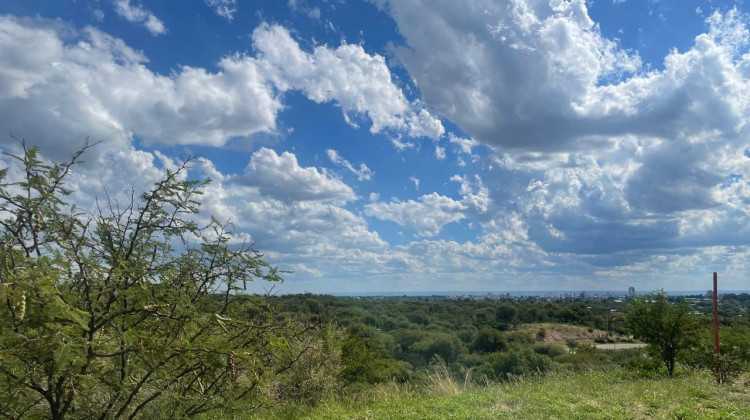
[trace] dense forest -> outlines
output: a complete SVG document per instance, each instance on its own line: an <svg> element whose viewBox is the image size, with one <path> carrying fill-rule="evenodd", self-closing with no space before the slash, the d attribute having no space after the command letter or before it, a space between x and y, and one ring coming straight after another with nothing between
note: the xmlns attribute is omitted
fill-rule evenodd
<svg viewBox="0 0 750 420"><path fill-rule="evenodd" d="M553 298L496 296L488 297L335 297L308 294L276 297L269 299L285 311L302 311L313 319L334 323L345 328L347 337L343 350L345 360L352 364L350 382L374 382L392 379L405 381L420 377L437 358L446 363L454 374L463 377L467 374L478 382L503 380L513 376L539 374L549 370L587 370L599 368L626 367L648 374L655 374L664 368L659 357L648 357L642 349L622 350L616 352L596 350L595 344L635 341L626 314L636 299L619 297L567 298ZM750 304L750 294L722 294L720 301L722 351L727 359L735 358L745 364L750 359L750 329L745 314ZM711 368L711 360L705 360L712 350L712 324L708 316L711 300L699 295L670 298L669 305L683 305L690 314L690 324L694 326L679 361L687 366Z"/></svg>

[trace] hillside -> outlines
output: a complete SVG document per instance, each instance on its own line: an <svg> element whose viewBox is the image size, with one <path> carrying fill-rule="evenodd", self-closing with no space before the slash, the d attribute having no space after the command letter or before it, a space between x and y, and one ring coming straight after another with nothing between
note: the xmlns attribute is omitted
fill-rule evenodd
<svg viewBox="0 0 750 420"><path fill-rule="evenodd" d="M485 387L465 387L447 380L436 380L425 390L417 391L412 387L387 386L379 388L368 395L355 401L323 404L313 408L290 408L261 413L251 418L362 419L536 419L544 418L579 419L750 419L750 388L746 378L731 385L717 385L710 376L691 372L683 372L674 378L635 378L629 373L617 371L608 373L598 372L552 375ZM212 419L226 416L216 414Z"/></svg>

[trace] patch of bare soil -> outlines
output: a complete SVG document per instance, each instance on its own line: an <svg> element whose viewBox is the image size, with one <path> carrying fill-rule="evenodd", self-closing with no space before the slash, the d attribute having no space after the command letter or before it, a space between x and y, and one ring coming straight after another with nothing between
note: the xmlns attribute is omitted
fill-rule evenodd
<svg viewBox="0 0 750 420"><path fill-rule="evenodd" d="M540 342L564 342L570 339L580 341L594 340L600 337L606 337L606 332L602 330L594 329L590 332L588 328L569 325L556 325L545 325L545 334L543 338L536 336L536 340Z"/></svg>

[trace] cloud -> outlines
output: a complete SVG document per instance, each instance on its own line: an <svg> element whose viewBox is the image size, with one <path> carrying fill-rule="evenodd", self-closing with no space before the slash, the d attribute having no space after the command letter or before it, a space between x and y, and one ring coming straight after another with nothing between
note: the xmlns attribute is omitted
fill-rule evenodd
<svg viewBox="0 0 750 420"><path fill-rule="evenodd" d="M292 12L298 13L303 13L312 19L319 20L321 16L320 8L316 7L311 7L308 5L306 0L288 0L287 4L289 8Z"/></svg>
<svg viewBox="0 0 750 420"><path fill-rule="evenodd" d="M357 176L358 181L370 180L375 173L369 169L366 164L360 163L359 169L355 168L348 160L342 158L335 150L331 149L327 149L326 153L329 158L333 163L344 167Z"/></svg>
<svg viewBox="0 0 750 420"><path fill-rule="evenodd" d="M444 128L439 118L433 115L425 109L421 109L416 114L410 113L407 117L408 131L409 137L427 137L435 140L441 137L445 132Z"/></svg>
<svg viewBox="0 0 750 420"><path fill-rule="evenodd" d="M237 11L237 0L204 0L205 4L210 7L214 9L217 14L231 22L234 17L234 15Z"/></svg>
<svg viewBox="0 0 750 420"><path fill-rule="evenodd" d="M435 193L424 195L417 201L413 200L404 201L394 200L390 202L376 202L378 196L371 196L370 203L363 207L366 215L380 219L393 221L402 226L410 227L416 230L420 236L430 237L438 235L444 225L464 219L470 215L476 216L487 212L491 202L488 190L484 185L480 177L476 175L472 177L455 175L450 179L461 184L460 190L461 200L459 201ZM420 183L417 177L413 176L409 178L415 185L415 189L419 189Z"/></svg>
<svg viewBox="0 0 750 420"><path fill-rule="evenodd" d="M251 188L238 183L223 183L220 189L213 188L204 196L205 211L226 218L230 218L238 230L249 233L260 249L272 253L276 260L297 264L329 258L335 260L336 255L351 249L367 252L382 251L386 244L377 234L368 230L366 222L363 218L333 203L317 201L303 201L287 202L259 194ZM327 263L322 265L328 267L326 271L331 270Z"/></svg>
<svg viewBox="0 0 750 420"><path fill-rule="evenodd" d="M458 221L464 218L463 211L466 207L462 203L436 193L421 196L418 202L414 200L370 203L364 206L365 215L379 219L392 221L402 226L407 226L416 230L420 235L429 237L437 235L445 224Z"/></svg>
<svg viewBox="0 0 750 420"><path fill-rule="evenodd" d="M199 144L221 147L233 139L250 139L259 134L277 135L276 121L287 94L295 90L314 101L336 103L350 121L403 146L416 147L415 135L439 139L445 135L441 121L456 122L459 135L448 133L449 148L474 163L451 178L459 193L453 198L434 193L413 200L381 202L378 193L362 192L370 201L357 202L354 190L331 172L301 165L293 153L260 149L250 157L245 174L223 173L210 159L195 159L190 175L215 179L203 197L205 213L232 220L238 228L237 240L254 240L273 263L299 269L289 287L322 273L327 283L313 290L363 287L352 278L368 279L367 287L425 289L429 287L449 289L459 280L464 288L486 289L497 283L518 289L545 289L556 283L618 286L637 281L692 288L699 271L722 271L736 279L746 279L750 224L750 178L748 128L750 99L747 17L734 10L708 16L706 29L689 48L670 51L659 70L637 68L636 56L601 36L581 1L477 3L476 8L435 1L430 8L416 0L388 5L407 43L394 51L425 97L409 101L382 57L348 44L303 49L286 28L264 24L256 30L255 52L220 57L213 68L179 67L167 76L149 70L148 57L119 40L93 28L77 29L54 19L0 17L0 127L41 146L45 155L63 159L88 136L107 141L92 150L71 181L76 202L88 203L103 190L126 200L132 185L141 190L175 162L164 152L139 150L132 144ZM370 216L416 230L419 240L391 246L367 225ZM475 237L462 243L440 238L443 226L458 221L471 225ZM369 167L352 164L334 151L328 158L359 177L366 177Z"/></svg>
<svg viewBox="0 0 750 420"><path fill-rule="evenodd" d="M517 161L506 155L503 161L497 161L498 169L493 170L488 179L489 184L486 190L494 206L487 206L492 218L511 212L517 213L523 223L517 227L522 228L527 238L551 256L558 254L612 254L638 249L667 247L677 232L673 221L655 218L643 212L633 210L624 198L625 182L638 167L629 155L632 150L630 143L618 150L599 154L595 157L578 154L571 154L564 156L549 156L542 161L523 156ZM620 263L627 264L630 257L622 254L619 258ZM461 182L464 190L467 179L454 179Z"/></svg>
<svg viewBox="0 0 750 420"><path fill-rule="evenodd" d="M466 207L474 210L479 213L483 213L487 212L491 201L489 197L489 192L479 175L475 175L472 177L455 175L450 178L451 181L458 182L461 184L459 192L462 197L461 201Z"/></svg>
<svg viewBox="0 0 750 420"><path fill-rule="evenodd" d="M676 144L662 147L646 156L638 170L628 180L625 192L629 203L636 208L659 214L666 214L694 209L708 209L720 205L718 198L718 187L725 180L709 168L702 168L699 163L704 157L703 150L683 144Z"/></svg>
<svg viewBox="0 0 750 420"><path fill-rule="evenodd" d="M103 10L96 8L91 8L90 11L95 20L99 21L103 21L105 15L103 11Z"/></svg>
<svg viewBox="0 0 750 420"><path fill-rule="evenodd" d="M412 142L406 141L401 140L401 138L395 137L394 138L390 138L391 143L398 151L402 151L406 149L414 148L415 146L416 145Z"/></svg>
<svg viewBox="0 0 750 420"><path fill-rule="evenodd" d="M591 155L578 153L549 158L545 161L533 160L514 161L508 155L492 170L487 189L492 205L488 206L488 217L492 219L501 217L509 212L517 212L522 218L526 236L551 256L567 255L585 266L608 265L614 267L626 267L657 255L668 256L687 252L701 254L703 248L720 244L748 244L741 236L750 234L750 230L738 220L747 220L747 212L740 209L748 188L741 177L728 177L722 190L722 180L709 173L703 165L695 162L696 157L681 149L663 149L664 144L628 138L619 141L616 148ZM713 153L734 168L742 159L740 152L733 156L717 148Z"/></svg>
<svg viewBox="0 0 750 420"><path fill-rule="evenodd" d="M272 149L262 148L253 154L246 171L239 181L247 185L256 186L263 195L285 201L312 201L332 200L344 202L354 200L356 196L351 188L339 180L328 175L324 170L320 171L313 167L304 168L299 165L294 154L287 152L277 155Z"/></svg>
<svg viewBox="0 0 750 420"><path fill-rule="evenodd" d="M420 184L420 179L415 176L410 176L409 179L414 185L415 190L419 190Z"/></svg>
<svg viewBox="0 0 750 420"><path fill-rule="evenodd" d="M114 0L114 4L115 12L129 22L143 24L152 35L158 35L166 33L166 28L163 22L159 19L151 12L146 10L139 6L135 6L131 4L131 0Z"/></svg>
<svg viewBox="0 0 750 420"><path fill-rule="evenodd" d="M249 139L260 133L276 134L276 118L282 107L282 93L296 88L316 102L336 101L342 108L348 121L366 114L372 121L371 132L389 130L397 135L413 133L439 135L441 126L426 110L413 108L399 88L390 81L390 73L382 57L369 55L359 46L345 44L336 49L318 46L312 54L304 53L284 28L262 24L254 33L254 43L259 53L257 57L237 54L220 58L214 72L198 67L182 66L166 76L152 72L147 66L148 58L119 39L92 28L77 30L63 23L42 19L24 19L5 16L0 18L1 45L4 53L0 58L0 121L7 131L41 141L62 137L79 140L85 137L128 143L134 134L148 144L197 144L221 147L232 139ZM62 143L50 140L52 154L64 147ZM36 54L26 53L32 45Z"/></svg>
<svg viewBox="0 0 750 420"><path fill-rule="evenodd" d="M301 269L297 276L337 274L346 261L352 262L349 266L352 270L379 255L387 254L388 245L376 233L370 231L364 218L345 209L333 200L320 200L322 194L337 196L336 188L330 188L330 181L311 168L300 168L293 163L285 167L292 172L286 182L308 183L308 187L297 187L297 191L290 191L291 186L274 184L263 187L248 185L244 176L222 173L217 170L213 162L205 158L198 158L189 165L189 172L181 175L193 179L211 176L214 180L199 198L202 202L200 215L196 215L200 225L206 225L212 215L222 222L230 221L234 232L232 242L251 242L264 253L266 260L285 269ZM132 191L145 191L163 176L165 168L172 168L179 162L157 151L149 152L127 146L120 151L110 150L93 155L85 154L84 159L95 160L94 165L77 167L71 174L66 185L74 191L67 199L84 211L95 211L98 197L100 204L104 202L103 190L112 199L113 206L123 208L129 201ZM0 156L0 168L9 168L8 175L13 181L20 178L22 170L18 162L5 156ZM256 156L267 155L278 160L289 160L290 155L269 154L262 148ZM3 144L3 150L18 152L17 144ZM265 176L275 175L280 165L269 164L270 169ZM266 190L277 186L282 190L280 194L265 194ZM255 175L262 171L260 159L255 159ZM290 195L304 200L289 201Z"/></svg>
<svg viewBox="0 0 750 420"><path fill-rule="evenodd" d="M479 144L476 140L469 138L463 138L459 137L450 132L448 136L450 143L456 144L460 151L465 154L472 155L474 146L475 148Z"/></svg>
<svg viewBox="0 0 750 420"><path fill-rule="evenodd" d="M297 271L305 273L318 278L323 277L324 274L318 269L309 267L305 264L303 263L299 263L293 267L295 272L296 271Z"/></svg>
<svg viewBox="0 0 750 420"><path fill-rule="evenodd" d="M685 52L673 51L666 57L662 71L644 71L636 54L621 48L615 40L605 38L591 19L584 0L535 2L522 0L501 3L481 1L469 9L448 1L428 2L417 0L406 2L380 2L393 17L407 45L394 47L394 52L420 87L423 101L441 116L454 122L479 142L512 153L590 150L609 148L618 136L631 135L664 138L683 138L688 133L719 130L722 135L736 137L744 123L742 110L747 108L747 83L741 53L748 44L747 18L734 9L723 14L716 12L707 18L708 32L696 37L694 47Z"/></svg>
<svg viewBox="0 0 750 420"><path fill-rule="evenodd" d="M445 148L444 148L437 145L435 147L435 156L438 160L442 160L445 159L446 156L445 152Z"/></svg>
<svg viewBox="0 0 750 420"><path fill-rule="evenodd" d="M380 1L393 17L407 45L393 48L395 55L404 65L419 87L425 103L485 144L510 148L545 150L569 147L573 139L591 135L608 134L618 128L591 122L591 116L575 107L599 82L618 79L639 70L639 57L621 49L616 42L604 38L589 17L583 0L530 2L519 0L508 2L480 1L469 7L448 0L438 1Z"/></svg>
<svg viewBox="0 0 750 420"><path fill-rule="evenodd" d="M544 1L480 2L469 8L447 1L427 2L416 0L407 2L387 1L378 2L394 19L406 43L393 49L421 90L424 103L469 135L468 140L449 133L447 139L488 171L484 197L476 203L487 212L474 214L484 231L494 230L493 223L515 213L530 245L534 243L552 264L560 263L565 254L582 274L598 260L583 255L597 255L617 270L633 265L659 267L658 254L668 259L687 251L700 256L707 248L725 243L747 246L736 232L749 232L736 221L750 221L742 205L747 202L748 161L746 156L750 102L747 49L750 45L749 18L736 10L713 14L706 19L707 32L696 37L692 48L668 53L661 70L644 70L637 55L620 47L616 41L604 38L590 17L583 1ZM489 145L493 159L472 155L477 144Z"/></svg>
<svg viewBox="0 0 750 420"><path fill-rule="evenodd" d="M8 133L21 133L28 139L48 143L50 152L60 151L70 141L78 144L86 135L95 140L104 139L108 142L129 143L133 134L140 136L146 143L223 145L231 138L274 132L276 115L283 105L251 58L240 56L225 57L218 62L219 72L212 73L200 68L183 67L168 76L157 75L146 68L147 58L118 39L90 27L79 32L61 23L39 19L21 19L0 16L0 47L5 52L0 58L0 122ZM27 54L30 47L34 48L35 54Z"/></svg>
<svg viewBox="0 0 750 420"><path fill-rule="evenodd" d="M440 121L423 108L417 110L418 104L410 104L401 90L391 81L391 73L382 55L368 55L360 45L343 44L334 49L324 46L315 47L311 53L303 51L285 28L277 25L262 24L253 33L253 46L258 53L257 60L263 71L279 90L283 92L292 89L301 91L311 100L318 103L334 101L340 106L347 121L354 125L353 119L366 115L373 122L369 130L373 133L390 130L416 137L437 138L445 132Z"/></svg>

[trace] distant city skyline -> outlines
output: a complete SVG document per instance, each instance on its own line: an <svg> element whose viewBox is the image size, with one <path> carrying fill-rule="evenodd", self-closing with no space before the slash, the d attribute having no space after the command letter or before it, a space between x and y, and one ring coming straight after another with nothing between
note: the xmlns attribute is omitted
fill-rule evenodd
<svg viewBox="0 0 750 420"><path fill-rule="evenodd" d="M564 291L559 290L555 291L497 291L401 291L345 292L321 293L336 296L384 296L388 297L409 296L421 296L425 297L434 296L465 296L481 297L490 294L496 296L527 297L548 297L552 298L567 297L580 297L581 291L568 290ZM611 291L586 291L588 297L625 297L629 296L628 291L616 290ZM707 295L707 291L697 290L665 290L670 296ZM719 295L731 293L750 293L750 289L746 290L738 290L730 290L720 291ZM646 295L656 292L656 290L651 291L637 292L636 295Z"/></svg>

